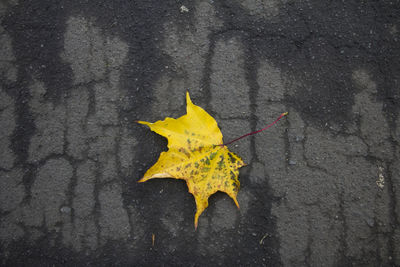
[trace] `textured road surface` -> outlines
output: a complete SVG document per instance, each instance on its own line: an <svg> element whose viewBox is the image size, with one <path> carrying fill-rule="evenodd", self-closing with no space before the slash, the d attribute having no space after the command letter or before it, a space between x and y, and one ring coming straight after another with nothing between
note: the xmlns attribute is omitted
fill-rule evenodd
<svg viewBox="0 0 400 267"><path fill-rule="evenodd" d="M295 1L291 0L197 1L100 1L0 0L0 256L2 265L132 265L151 266L172 265L197 266L211 265L300 266L400 266L400 1ZM267 131L231 145L231 149L243 157L248 166L241 169L240 211L226 194L218 193L210 199L210 206L200 218L197 232L193 226L195 204L183 181L167 179L136 183L166 148L166 140L133 122L138 119L152 121L185 114L185 92L188 88L194 101L217 119L226 141L264 126L288 110L289 116Z"/></svg>

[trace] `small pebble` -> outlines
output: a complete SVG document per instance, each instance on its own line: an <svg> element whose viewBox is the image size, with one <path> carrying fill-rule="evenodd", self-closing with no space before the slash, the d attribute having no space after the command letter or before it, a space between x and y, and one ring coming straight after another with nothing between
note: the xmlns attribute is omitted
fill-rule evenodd
<svg viewBox="0 0 400 267"><path fill-rule="evenodd" d="M372 218L368 218L367 220L366 218L366 221L368 225L368 226L373 227L374 225L374 220Z"/></svg>
<svg viewBox="0 0 400 267"><path fill-rule="evenodd" d="M182 5L180 8L180 12L183 13L189 12L189 10L186 6Z"/></svg>
<svg viewBox="0 0 400 267"><path fill-rule="evenodd" d="M71 208L67 206L63 206L62 208L61 206L60 212L64 213L68 213L67 214L71 212Z"/></svg>

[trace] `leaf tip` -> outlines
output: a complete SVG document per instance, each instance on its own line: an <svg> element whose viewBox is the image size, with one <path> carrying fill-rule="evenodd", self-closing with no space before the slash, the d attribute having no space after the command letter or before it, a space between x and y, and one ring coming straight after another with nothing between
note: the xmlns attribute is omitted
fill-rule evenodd
<svg viewBox="0 0 400 267"><path fill-rule="evenodd" d="M236 198L236 197L233 199L238 209L240 210L240 207L238 202Z"/></svg>
<svg viewBox="0 0 400 267"><path fill-rule="evenodd" d="M187 104L192 104L191 98L190 97L189 90L187 90L186 93L186 98Z"/></svg>
<svg viewBox="0 0 400 267"><path fill-rule="evenodd" d="M196 213L194 222L195 230L196 232L198 225L198 217L199 217Z"/></svg>
<svg viewBox="0 0 400 267"><path fill-rule="evenodd" d="M282 117L288 115L288 112L285 112L281 114Z"/></svg>

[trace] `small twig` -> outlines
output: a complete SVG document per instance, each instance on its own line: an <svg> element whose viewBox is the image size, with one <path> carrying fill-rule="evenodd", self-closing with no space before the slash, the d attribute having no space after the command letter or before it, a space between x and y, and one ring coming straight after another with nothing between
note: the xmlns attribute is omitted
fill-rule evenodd
<svg viewBox="0 0 400 267"><path fill-rule="evenodd" d="M262 238L259 243L261 244L259 245L262 245L264 241L264 239L268 237L268 233L266 233Z"/></svg>

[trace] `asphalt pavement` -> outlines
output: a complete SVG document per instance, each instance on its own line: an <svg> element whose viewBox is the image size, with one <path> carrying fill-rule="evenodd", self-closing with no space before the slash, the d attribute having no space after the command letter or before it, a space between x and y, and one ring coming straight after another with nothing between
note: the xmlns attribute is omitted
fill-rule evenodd
<svg viewBox="0 0 400 267"><path fill-rule="evenodd" d="M0 264L7 266L111 266L400 266L400 1L305 1L283 0L190 1L184 0L162 1L102 1L0 0ZM209 206L200 218L197 230L193 226L195 203L184 182L172 179L157 179L142 183L136 183L166 149L167 140L134 122L138 120L153 121L185 115L185 93L188 89L195 104L201 106L217 120L226 141L265 127L285 111L290 113L270 129L232 144L229 148L242 157L248 165L240 170L239 211L227 194L217 193L209 199Z"/></svg>

